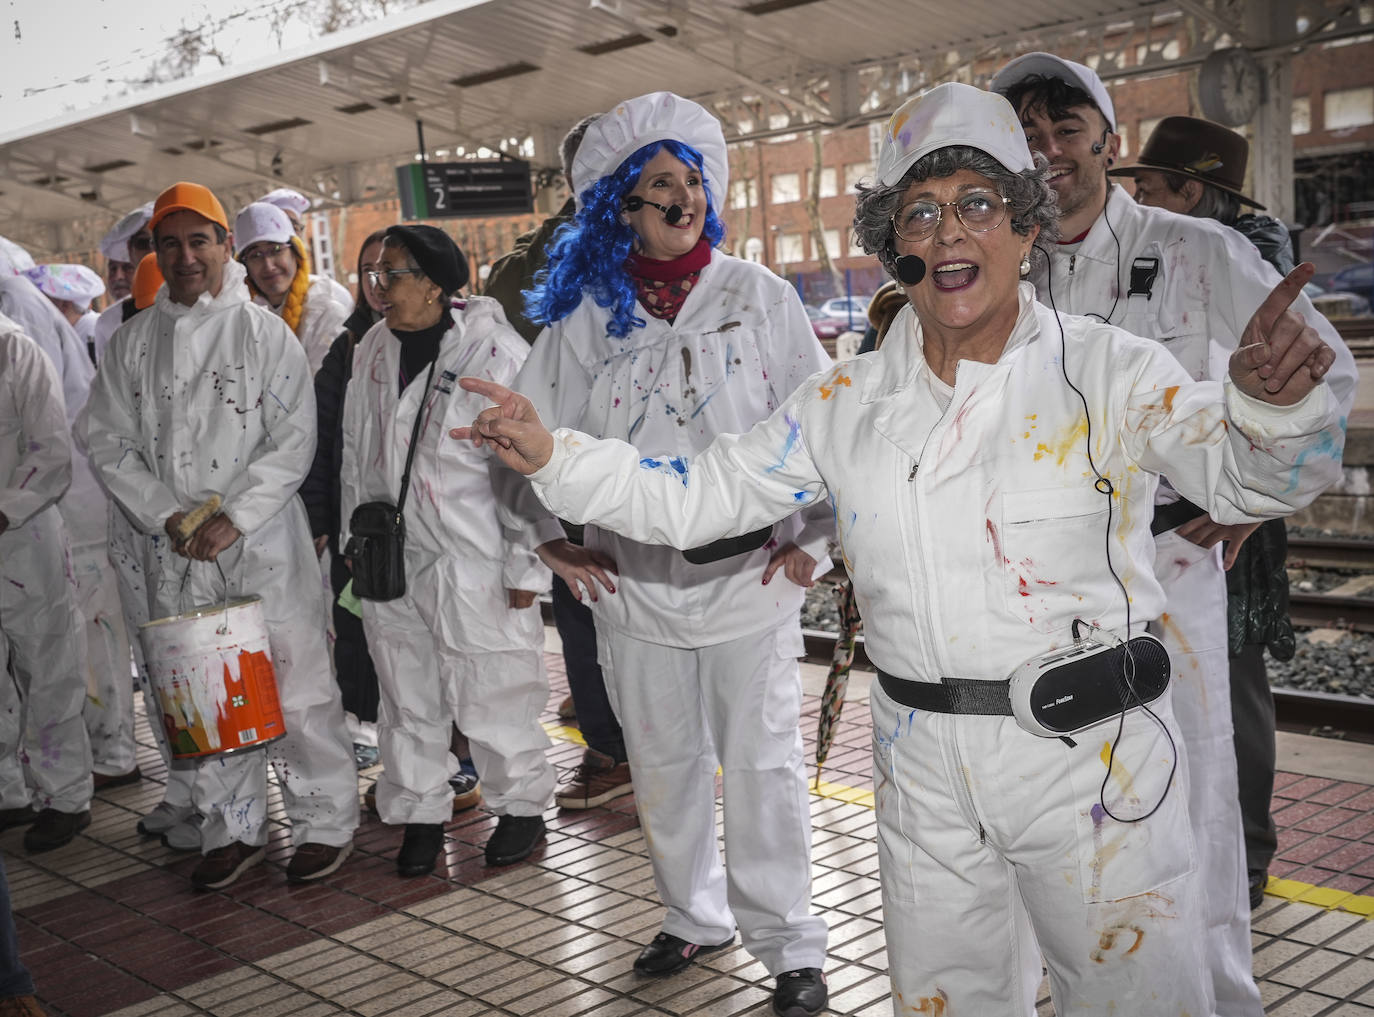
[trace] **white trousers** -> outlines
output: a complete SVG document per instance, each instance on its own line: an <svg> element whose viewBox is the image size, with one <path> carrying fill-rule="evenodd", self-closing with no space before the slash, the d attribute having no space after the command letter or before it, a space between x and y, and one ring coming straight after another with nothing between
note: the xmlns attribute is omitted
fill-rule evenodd
<svg viewBox="0 0 1374 1017"><path fill-rule="evenodd" d="M81 716L86 687L86 633L76 606L76 589L72 574L65 530L56 508L50 506L31 517L25 524L0 533L0 808L16 808L28 804L71 814L88 809L93 791L90 742Z"/></svg>
<svg viewBox="0 0 1374 1017"><path fill-rule="evenodd" d="M83 714L91 744L94 772L105 775L121 775L133 770L136 764L133 695L135 682L130 667L130 641L121 607L118 583L105 544L73 550L73 565L77 586L77 606L85 624L88 659L86 697Z"/></svg>
<svg viewBox="0 0 1374 1017"><path fill-rule="evenodd" d="M1206 550L1170 532L1157 536L1155 572L1166 593L1167 612L1150 628L1165 644L1172 660L1174 708L1190 760L1189 809L1199 859L1200 889L1203 896L1207 962L1211 974L1219 1017L1259 1017L1264 1011L1253 973L1247 874L1230 701L1225 576L1221 563L1221 546Z"/></svg>
<svg viewBox="0 0 1374 1017"><path fill-rule="evenodd" d="M453 791L449 785L451 729L456 722L468 739L474 765L481 779L484 804L497 815L538 816L549 805L557 777L546 755L550 742L538 719L549 698L549 686L543 663L543 631L538 606L517 610L503 608L502 630L509 641L524 643L524 648L479 652L445 637L453 630L433 615L444 608L444 600L433 596L426 572L418 576L407 557L409 593L391 602L363 601L363 620L368 646L377 670L380 696L376 738L384 768L376 788L378 814L386 824L445 823L452 819Z"/></svg>
<svg viewBox="0 0 1374 1017"><path fill-rule="evenodd" d="M738 923L746 949L773 975L803 967L823 968L828 931L823 919L810 913L810 858L811 824L799 725L801 694L797 657L802 653L800 626L794 618L778 627L721 644L687 649L646 642L598 626L598 652L610 702L621 724L634 783L636 804L660 896L668 910L661 930L695 944L716 944L731 938ZM722 770L726 866L722 868L715 821L715 775L718 764Z"/></svg>
<svg viewBox="0 0 1374 1017"><path fill-rule="evenodd" d="M194 762L190 801L205 817L201 849L206 852L237 841L260 846L267 842L267 762L277 775L294 845L312 842L338 847L350 842L358 823L358 798L355 766L325 639L324 603L319 595L318 570L302 505L295 499L254 534L245 535L218 556L225 580L214 562L191 562L172 553L164 536L141 536L142 568L148 581L149 611L155 618L176 615L191 606L217 603L228 596L260 596L287 735L262 749L206 757ZM178 791L169 779L167 801ZM120 588L137 585L133 575Z"/></svg>
<svg viewBox="0 0 1374 1017"><path fill-rule="evenodd" d="M1114 821L1098 800L1115 719L1077 735L1077 747L1028 734L1011 718L930 714L898 705L875 682L870 698L874 727L874 777L885 926L894 1012L943 1014L947 1017L1033 1017L1043 954L1057 1014L1207 1017L1212 1012L1202 957L1202 931L1185 796L1187 763L1180 746L1177 776L1158 811L1138 824ZM1168 785L1173 755L1166 735L1139 710L1127 718L1105 793L1107 810L1123 819L1148 812ZM1177 739L1166 693L1154 706Z"/></svg>

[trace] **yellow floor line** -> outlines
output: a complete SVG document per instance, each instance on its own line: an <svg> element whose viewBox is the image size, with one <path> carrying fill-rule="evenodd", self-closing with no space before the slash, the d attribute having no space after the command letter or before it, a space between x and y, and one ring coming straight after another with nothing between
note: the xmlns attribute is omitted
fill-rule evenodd
<svg viewBox="0 0 1374 1017"><path fill-rule="evenodd" d="M1267 895L1360 916L1367 919L1374 918L1374 896L1355 894L1333 888L1321 887L1300 881L1270 877L1265 889ZM873 792L824 781L813 780L807 785L814 796L842 801L870 809L876 806ZM555 723L548 723L543 726L551 738L585 746L585 739L577 728Z"/></svg>

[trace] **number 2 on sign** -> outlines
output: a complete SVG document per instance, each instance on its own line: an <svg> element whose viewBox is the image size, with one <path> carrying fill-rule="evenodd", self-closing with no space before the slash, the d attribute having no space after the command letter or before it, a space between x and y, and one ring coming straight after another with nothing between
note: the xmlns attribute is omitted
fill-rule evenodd
<svg viewBox="0 0 1374 1017"><path fill-rule="evenodd" d="M446 209L446 188L441 184L430 187L434 198L432 205L432 209L436 211L442 211Z"/></svg>

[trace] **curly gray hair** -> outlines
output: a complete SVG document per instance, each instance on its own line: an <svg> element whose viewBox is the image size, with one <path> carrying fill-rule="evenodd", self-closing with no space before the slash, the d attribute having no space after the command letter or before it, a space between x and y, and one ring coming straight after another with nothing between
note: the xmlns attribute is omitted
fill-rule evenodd
<svg viewBox="0 0 1374 1017"><path fill-rule="evenodd" d="M1048 162L1042 154L1034 154L1035 168L1018 173L1008 170L992 157L977 149L964 146L950 146L931 153L918 160L896 185L859 185L853 227L854 239L866 253L876 255L889 275L896 279L893 217L901 206L908 187L915 182L946 177L966 168L990 179L1000 194L1009 199L1010 220L1013 231L1025 236L1036 226L1040 227L1039 241L1052 243L1059 238L1059 215L1055 193L1047 183ZM1034 248L1030 254L1035 264L1044 259Z"/></svg>

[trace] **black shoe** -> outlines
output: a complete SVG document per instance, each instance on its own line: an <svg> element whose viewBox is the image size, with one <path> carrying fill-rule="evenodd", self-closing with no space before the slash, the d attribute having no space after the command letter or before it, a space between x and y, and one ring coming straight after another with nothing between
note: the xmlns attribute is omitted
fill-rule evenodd
<svg viewBox="0 0 1374 1017"><path fill-rule="evenodd" d="M32 854L55 849L71 842L79 831L89 825L91 820L90 811L86 810L76 813L64 813L51 808L45 808L38 813L35 821L25 835L24 844L26 851Z"/></svg>
<svg viewBox="0 0 1374 1017"><path fill-rule="evenodd" d="M1248 871L1249 902L1252 911L1256 909L1262 905L1268 878L1267 869Z"/></svg>
<svg viewBox="0 0 1374 1017"><path fill-rule="evenodd" d="M542 816L527 816L501 815L495 830L485 845L485 862L487 866L505 866L524 860L545 837L545 826Z"/></svg>
<svg viewBox="0 0 1374 1017"><path fill-rule="evenodd" d="M689 966L696 958L725 949L733 945L734 935L722 943L703 945L694 944L675 936L660 932L640 953L634 962L633 969L637 974L662 977L673 974Z"/></svg>
<svg viewBox="0 0 1374 1017"><path fill-rule="evenodd" d="M39 813L30 805L24 805L20 807L0 809L0 831L30 824L36 821Z"/></svg>
<svg viewBox="0 0 1374 1017"><path fill-rule="evenodd" d="M777 978L777 983L772 999L773 1012L780 1017L813 1017L824 1011L828 1002L828 990L823 972L818 968L805 968L782 973Z"/></svg>
<svg viewBox="0 0 1374 1017"><path fill-rule="evenodd" d="M402 845L397 856L397 871L401 877L419 877L433 872L438 856L444 845L444 824L406 823Z"/></svg>

